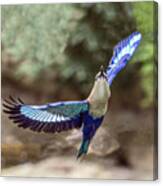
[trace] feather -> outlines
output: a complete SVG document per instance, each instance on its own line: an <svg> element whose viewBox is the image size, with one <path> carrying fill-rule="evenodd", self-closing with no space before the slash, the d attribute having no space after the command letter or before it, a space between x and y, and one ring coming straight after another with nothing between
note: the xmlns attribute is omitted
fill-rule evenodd
<svg viewBox="0 0 163 186"><path fill-rule="evenodd" d="M80 128L82 124L82 114L88 111L88 102L84 100L85 101L70 101L64 102L50 103L46 105L39 105L41 106L33 105L26 105L20 98L16 99L10 96L9 99L5 99L3 104L4 110L5 113L9 115L9 119L10 119L20 127L26 128L30 128L31 130L40 132L42 131L50 133L59 132L66 130L69 130L75 128Z"/></svg>
<svg viewBox="0 0 163 186"><path fill-rule="evenodd" d="M142 37L140 33L138 32L134 32L128 37L117 44L114 48L113 56L110 61L107 70L107 78L110 86L113 80L116 76L126 65L129 60L130 60L133 55L135 51L139 45Z"/></svg>

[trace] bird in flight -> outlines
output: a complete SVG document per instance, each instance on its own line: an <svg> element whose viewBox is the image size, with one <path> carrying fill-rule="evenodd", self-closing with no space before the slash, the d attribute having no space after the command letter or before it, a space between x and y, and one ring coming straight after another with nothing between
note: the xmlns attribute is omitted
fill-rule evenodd
<svg viewBox="0 0 163 186"><path fill-rule="evenodd" d="M102 65L98 73L97 73L93 87L89 95L85 100L77 101L63 101L41 105L29 105L24 103L20 98L16 99L10 96L9 99L5 99L3 104L4 108L4 112L9 115L9 119L10 119L20 127L25 129L28 128L36 132L41 132L52 133L65 131L76 128L77 129L82 128L82 142L80 148L78 152L77 157L78 158L85 154L87 154L90 143L97 130L101 125L105 115L107 111L108 104L108 100L111 95L110 87L113 80L116 76L126 65L133 55L135 51L139 45L142 37L140 32L134 32L126 38L119 42L114 48L113 55L105 70Z"/></svg>

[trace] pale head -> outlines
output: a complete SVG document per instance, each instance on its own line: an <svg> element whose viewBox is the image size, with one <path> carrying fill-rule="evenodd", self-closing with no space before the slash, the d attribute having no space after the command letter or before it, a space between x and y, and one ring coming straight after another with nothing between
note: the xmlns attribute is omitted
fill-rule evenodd
<svg viewBox="0 0 163 186"><path fill-rule="evenodd" d="M108 100L110 98L111 94L109 85L107 79L107 75L104 70L104 67L102 66L101 65L100 70L97 74L95 80L92 90L89 96L88 95L88 100L90 104L90 111L89 111L92 115L92 116L96 117L100 117L104 115L105 114L107 110Z"/></svg>
<svg viewBox="0 0 163 186"><path fill-rule="evenodd" d="M102 66L101 65L100 70L97 74L95 80L94 85L90 94L88 98L89 101L92 102L97 102L106 103L108 100L110 96L110 88L107 80L107 76L104 70L104 67Z"/></svg>

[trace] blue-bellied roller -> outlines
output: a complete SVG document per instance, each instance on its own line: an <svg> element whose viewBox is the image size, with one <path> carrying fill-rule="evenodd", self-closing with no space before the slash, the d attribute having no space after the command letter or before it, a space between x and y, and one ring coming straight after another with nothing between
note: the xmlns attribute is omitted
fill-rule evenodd
<svg viewBox="0 0 163 186"><path fill-rule="evenodd" d="M113 56L109 62L107 68L105 69L101 67L95 78L95 81L92 89L89 95L85 100L77 101L63 101L41 105L29 105L24 103L20 98L16 99L10 96L9 99L5 99L3 104L4 108L4 112L8 114L10 119L20 127L24 128L24 129L28 128L33 131L51 133L60 132L76 128L82 128L83 137L81 145L77 155L77 158L85 154L87 154L90 143L97 130L101 126L108 107L108 100L111 95L110 87L113 80L116 76L126 65L133 55L140 43L142 36L140 32L134 32L126 38L119 42L114 48Z"/></svg>

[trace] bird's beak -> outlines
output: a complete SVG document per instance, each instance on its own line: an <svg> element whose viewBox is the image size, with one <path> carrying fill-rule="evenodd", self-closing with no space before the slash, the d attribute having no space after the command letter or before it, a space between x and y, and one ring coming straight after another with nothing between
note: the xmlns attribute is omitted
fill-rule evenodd
<svg viewBox="0 0 163 186"><path fill-rule="evenodd" d="M100 70L96 76L95 78L96 80L102 78L103 78L107 79L107 75L106 75L103 65L102 67L101 65Z"/></svg>
<svg viewBox="0 0 163 186"><path fill-rule="evenodd" d="M101 65L100 70L100 72L99 76L101 77L105 77L105 74L103 65Z"/></svg>

